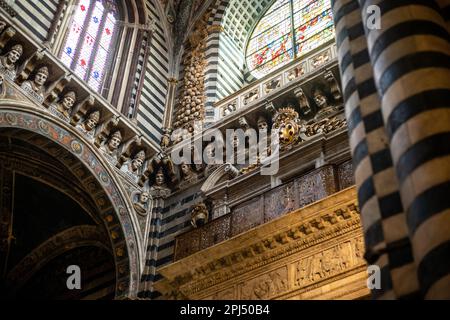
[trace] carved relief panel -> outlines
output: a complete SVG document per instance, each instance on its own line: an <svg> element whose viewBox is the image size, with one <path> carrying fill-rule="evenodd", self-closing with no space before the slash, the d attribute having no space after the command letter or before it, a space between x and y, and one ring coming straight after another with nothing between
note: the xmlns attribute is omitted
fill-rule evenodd
<svg viewBox="0 0 450 320"><path fill-rule="evenodd" d="M200 250L200 229L194 229L190 232L186 233L179 236L176 241L175 254L174 261L179 260L192 254Z"/></svg>
<svg viewBox="0 0 450 320"><path fill-rule="evenodd" d="M359 238L345 242L333 247L304 258L294 263L294 285L298 287L303 287L327 278L329 278L357 266L364 264L361 253L364 252L364 247L361 236Z"/></svg>
<svg viewBox="0 0 450 320"><path fill-rule="evenodd" d="M267 222L278 217L295 209L298 207L295 195L294 187L294 183L292 182L272 190L264 195L264 221Z"/></svg>
<svg viewBox="0 0 450 320"><path fill-rule="evenodd" d="M231 232L232 236L236 235L252 228L263 223L264 219L264 204L263 197L256 197L258 198L249 201L239 206L233 211L232 215L231 228Z"/></svg>
<svg viewBox="0 0 450 320"><path fill-rule="evenodd" d="M298 204L300 208L321 199L330 195L337 191L336 181L333 166L326 166L299 178L295 180L296 189L298 200Z"/></svg>
<svg viewBox="0 0 450 320"><path fill-rule="evenodd" d="M209 228L202 228L200 235L201 239L200 240L200 250L207 248L213 245L226 240L230 237L230 223L231 217L228 215L216 220L212 221Z"/></svg>
<svg viewBox="0 0 450 320"><path fill-rule="evenodd" d="M240 285L240 300L266 300L272 298L289 290L288 273L288 269L286 265L280 268L247 281Z"/></svg>
<svg viewBox="0 0 450 320"><path fill-rule="evenodd" d="M348 161L343 163L338 167L338 173L339 185L340 189L344 189L354 185L355 184L353 166L352 161Z"/></svg>

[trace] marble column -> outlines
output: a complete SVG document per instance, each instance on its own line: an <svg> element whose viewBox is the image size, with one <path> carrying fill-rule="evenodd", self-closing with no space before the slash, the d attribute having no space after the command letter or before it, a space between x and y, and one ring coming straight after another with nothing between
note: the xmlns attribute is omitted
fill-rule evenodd
<svg viewBox="0 0 450 320"><path fill-rule="evenodd" d="M450 299L450 124L450 36L446 19L442 14L442 8L434 1L400 1L360 0L363 21L367 21L371 14L368 6L377 5L381 12L381 29L365 29L367 44L375 82L381 101L382 114L389 140L389 147L399 184L402 203L405 211L409 236L411 241L420 289L423 298Z"/></svg>
<svg viewBox="0 0 450 320"><path fill-rule="evenodd" d="M382 280L382 290L373 290L374 297L378 299L388 299L413 297L417 296L418 286L415 263L412 257L412 253L405 216L399 191L399 187L391 157L388 138L385 129L381 111L381 102L375 84L366 41L360 6L356 0L338 0L333 2L333 9L336 28L336 34L340 66L343 85L348 127L355 171L355 178L358 189L358 195L365 235L366 249L365 257L368 263L377 265L381 268Z"/></svg>

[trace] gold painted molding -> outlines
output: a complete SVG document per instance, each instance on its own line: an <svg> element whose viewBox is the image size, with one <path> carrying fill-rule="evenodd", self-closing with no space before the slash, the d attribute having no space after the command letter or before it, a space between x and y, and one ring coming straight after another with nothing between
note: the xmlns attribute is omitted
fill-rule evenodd
<svg viewBox="0 0 450 320"><path fill-rule="evenodd" d="M162 293L165 299L175 298L202 299L243 299L247 300L264 299L350 299L364 297L369 294L366 284L366 266L363 258L364 244L355 187L351 187L319 201L211 247L194 254L162 268L157 271L165 278L155 284L155 289Z"/></svg>

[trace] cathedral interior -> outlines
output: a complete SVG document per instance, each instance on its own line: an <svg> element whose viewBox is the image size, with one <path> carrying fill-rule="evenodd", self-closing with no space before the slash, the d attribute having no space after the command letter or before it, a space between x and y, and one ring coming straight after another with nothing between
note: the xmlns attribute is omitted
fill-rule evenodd
<svg viewBox="0 0 450 320"><path fill-rule="evenodd" d="M450 0L0 0L0 295L1 299L116 300L344 300L450 299Z"/></svg>

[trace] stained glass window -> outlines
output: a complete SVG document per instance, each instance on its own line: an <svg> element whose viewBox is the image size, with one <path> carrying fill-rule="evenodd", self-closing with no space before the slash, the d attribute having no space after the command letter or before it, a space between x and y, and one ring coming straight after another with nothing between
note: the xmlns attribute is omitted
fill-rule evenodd
<svg viewBox="0 0 450 320"><path fill-rule="evenodd" d="M109 57L113 52L114 41L117 29L116 24L118 16L118 11L115 2L111 0L80 0L75 9L71 23L60 57L63 63L73 70L75 74L88 83L95 91L99 92L101 88L106 75L106 70L108 66Z"/></svg>
<svg viewBox="0 0 450 320"><path fill-rule="evenodd" d="M327 42L334 38L334 30L332 13L330 0L277 0L269 9L257 25L251 36L247 47L246 58L248 67L253 76L260 78L289 62L294 59L301 56Z"/></svg>

